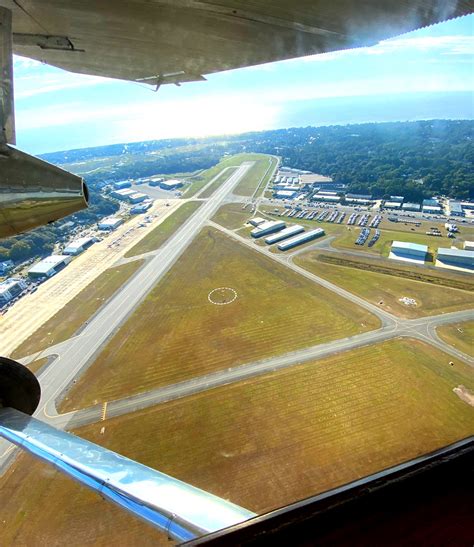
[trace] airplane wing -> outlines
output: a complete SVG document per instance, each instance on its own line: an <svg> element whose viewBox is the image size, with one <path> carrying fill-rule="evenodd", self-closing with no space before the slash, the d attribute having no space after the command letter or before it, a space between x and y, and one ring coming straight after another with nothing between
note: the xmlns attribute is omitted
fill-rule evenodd
<svg viewBox="0 0 474 547"><path fill-rule="evenodd" d="M14 52L70 71L158 85L201 80L210 73L314 54L371 45L388 38L432 24L471 13L471 1L442 0L154 0L0 0L0 5L12 9Z"/></svg>

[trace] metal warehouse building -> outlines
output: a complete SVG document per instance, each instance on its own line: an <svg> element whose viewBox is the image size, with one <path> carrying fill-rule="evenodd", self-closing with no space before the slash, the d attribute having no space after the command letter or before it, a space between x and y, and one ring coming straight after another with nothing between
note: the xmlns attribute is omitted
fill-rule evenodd
<svg viewBox="0 0 474 547"><path fill-rule="evenodd" d="M474 251L466 250L462 250L454 248L439 248L437 255L437 264L438 266L438 261L442 263L472 270L474 267Z"/></svg>
<svg viewBox="0 0 474 547"><path fill-rule="evenodd" d="M256 227L262 224L267 221L263 218L259 217L255 217L251 219L250 218L249 223L252 225Z"/></svg>
<svg viewBox="0 0 474 547"><path fill-rule="evenodd" d="M452 216L463 216L464 214L463 208L461 204L461 203L449 200L449 214Z"/></svg>
<svg viewBox="0 0 474 547"><path fill-rule="evenodd" d="M293 225L284 229L277 233L266 238L265 242L270 245L278 242L300 233L305 231L303 226L297 225Z"/></svg>
<svg viewBox="0 0 474 547"><path fill-rule="evenodd" d="M128 188L132 187L131 186L131 181L127 180L123 180L125 181L120 181L113 183L114 188L117 190Z"/></svg>
<svg viewBox="0 0 474 547"><path fill-rule="evenodd" d="M84 237L69 243L65 249L64 249L63 253L67 255L77 255L81 253L89 247L95 242L95 239L91 237Z"/></svg>
<svg viewBox="0 0 474 547"><path fill-rule="evenodd" d="M28 277L34 278L51 277L60 271L71 261L71 257L66 255L52 255L42 260L33 266L28 270Z"/></svg>
<svg viewBox="0 0 474 547"><path fill-rule="evenodd" d="M291 199L295 197L297 193L297 191L293 190L280 190L275 193L275 197L279 199Z"/></svg>
<svg viewBox="0 0 474 547"><path fill-rule="evenodd" d="M24 290L27 286L24 280L20 278L10 278L0 283L0 305L7 303Z"/></svg>
<svg viewBox="0 0 474 547"><path fill-rule="evenodd" d="M135 194L135 191L130 188L123 188L112 192L112 196L118 199L126 201L127 200L134 194Z"/></svg>
<svg viewBox="0 0 474 547"><path fill-rule="evenodd" d="M123 219L116 217L111 217L104 219L98 223L98 227L100 230L104 230L111 231L116 229L119 225L123 223Z"/></svg>
<svg viewBox="0 0 474 547"><path fill-rule="evenodd" d="M428 247L425 245L399 241L393 241L391 249L390 258L398 259L396 258L406 259L406 258L419 261L425 261L428 251Z"/></svg>
<svg viewBox="0 0 474 547"><path fill-rule="evenodd" d="M284 251L307 242L320 237L325 234L324 229L318 228L308 232L302 233L284 241L278 244L278 249Z"/></svg>
<svg viewBox="0 0 474 547"><path fill-rule="evenodd" d="M272 233L276 232L285 228L286 224L282 221L268 221L261 224L255 228L251 232L251 236L255 238L259 238Z"/></svg>
<svg viewBox="0 0 474 547"><path fill-rule="evenodd" d="M169 180L164 180L160 182L160 187L165 190L173 190L179 188L183 186L183 182L179 180L175 179L171 179Z"/></svg>

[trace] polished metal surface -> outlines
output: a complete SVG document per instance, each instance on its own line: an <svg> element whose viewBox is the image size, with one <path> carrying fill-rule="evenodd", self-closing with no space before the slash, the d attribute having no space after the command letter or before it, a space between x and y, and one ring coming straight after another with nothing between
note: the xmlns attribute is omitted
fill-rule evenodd
<svg viewBox="0 0 474 547"><path fill-rule="evenodd" d="M442 21L473 12L472 2L466 0L159 0L0 0L0 4L13 10L14 53L51 64L71 71L136 81L146 81L152 85L200 80L206 74L306 55L372 45L382 40ZM44 36L61 37L70 46L49 48L51 40L45 41Z"/></svg>
<svg viewBox="0 0 474 547"><path fill-rule="evenodd" d="M11 408L2 408L0 412L0 436L21 447L37 457L53 465L61 471L104 496L118 505L167 533L175 540L184 541L242 522L255 516L255 514L227 501L73 435L56 429L36 419Z"/></svg>
<svg viewBox="0 0 474 547"><path fill-rule="evenodd" d="M15 144L14 98L13 95L13 62L12 39L12 12L8 9L4 8L0 6L0 146L6 143Z"/></svg>
<svg viewBox="0 0 474 547"><path fill-rule="evenodd" d="M6 153L0 155L0 238L8 237L22 232L54 221L87 207L88 195L87 188L82 178L67 172L55 166L20 151L12 147L6 147Z"/></svg>

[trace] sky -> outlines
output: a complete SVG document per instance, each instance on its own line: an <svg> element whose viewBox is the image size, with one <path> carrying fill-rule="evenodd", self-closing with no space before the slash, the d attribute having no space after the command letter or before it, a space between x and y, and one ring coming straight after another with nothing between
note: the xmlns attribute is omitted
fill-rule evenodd
<svg viewBox="0 0 474 547"><path fill-rule="evenodd" d="M241 133L249 131L299 126L442 118L474 119L474 35L474 14L404 35L371 47L312 56L209 75L206 82L162 86L156 94L151 87L140 84L71 73L17 56L14 64L17 146L33 154L76 148L155 139Z"/></svg>

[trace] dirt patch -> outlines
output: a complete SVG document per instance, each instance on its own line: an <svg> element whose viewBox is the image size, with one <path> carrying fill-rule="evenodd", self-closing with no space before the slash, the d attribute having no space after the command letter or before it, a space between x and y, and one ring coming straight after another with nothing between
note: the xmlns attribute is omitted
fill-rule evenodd
<svg viewBox="0 0 474 547"><path fill-rule="evenodd" d="M453 391L458 397L469 405L474 407L474 393L473 393L464 386L463 385L459 385L459 386L453 389Z"/></svg>

